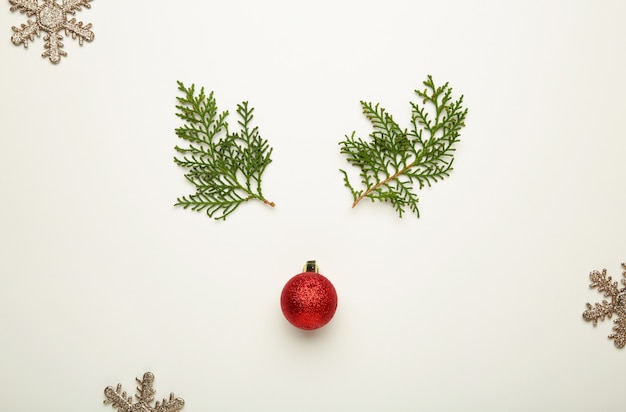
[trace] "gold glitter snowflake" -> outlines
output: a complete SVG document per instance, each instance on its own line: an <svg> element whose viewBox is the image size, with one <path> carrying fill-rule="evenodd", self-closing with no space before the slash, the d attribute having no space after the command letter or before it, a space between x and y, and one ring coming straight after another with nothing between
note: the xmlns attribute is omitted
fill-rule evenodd
<svg viewBox="0 0 626 412"><path fill-rule="evenodd" d="M90 8L90 0L63 0L61 5L55 0L46 0L40 5L38 0L9 0L11 11L18 11L25 14L29 17L36 16L36 21L28 19L26 24L21 24L21 28L11 27L14 33L11 38L12 42L16 45L24 44L25 49L28 45L28 41L32 41L42 31L46 33L44 37L44 46L45 50L41 57L48 57L51 62L55 64L60 62L61 57L68 54L63 50L62 35L58 33L64 29L65 37L70 35L74 39L78 38L80 46L85 41L91 42L94 38L94 33L89 29L92 27L91 23L85 25L74 18L68 21L68 15L74 15L81 7Z"/></svg>
<svg viewBox="0 0 626 412"><path fill-rule="evenodd" d="M598 292L602 292L606 298L611 298L610 302L605 300L592 306L590 303L586 303L588 309L584 311L583 318L587 321L592 321L595 327L597 324L598 320L602 320L606 317L610 319L614 313L617 315L613 329L614 332L607 337L614 340L615 347L622 348L626 345L626 287L620 289L617 281L613 281L609 275L607 278L607 270L603 268L603 272L593 271L589 274L591 282L589 287L593 288L597 288ZM625 279L622 279L622 284L626 286L626 272L625 270L622 274ZM622 267L626 269L626 263L622 263Z"/></svg>
<svg viewBox="0 0 626 412"><path fill-rule="evenodd" d="M138 401L133 403L133 398L123 391L120 383L115 389L110 386L105 388L104 392L106 399L103 404L110 404L120 412L176 412L181 410L184 405L184 400L180 398L175 398L172 392L168 401L165 399L161 402L157 401L154 406L150 406L154 399L155 390L153 389L154 375L150 372L146 372L141 379L135 378L139 385L136 389L137 393L135 396Z"/></svg>

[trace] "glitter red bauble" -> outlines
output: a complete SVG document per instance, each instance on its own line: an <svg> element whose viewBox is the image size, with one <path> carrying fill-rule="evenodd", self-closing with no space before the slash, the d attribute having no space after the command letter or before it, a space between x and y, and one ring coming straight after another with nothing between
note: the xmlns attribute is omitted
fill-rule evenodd
<svg viewBox="0 0 626 412"><path fill-rule="evenodd" d="M305 272L297 275L290 279L284 287L281 296L281 305L282 311L287 320L293 325L301 329L307 330L311 330L319 328L325 325L331 320L335 313L337 306L337 295L334 287L328 279L320 274L315 272Z"/></svg>

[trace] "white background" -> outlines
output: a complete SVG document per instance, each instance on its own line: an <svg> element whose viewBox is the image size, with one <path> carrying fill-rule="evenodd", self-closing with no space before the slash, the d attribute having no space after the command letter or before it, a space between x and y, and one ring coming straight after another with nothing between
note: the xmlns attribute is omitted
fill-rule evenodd
<svg viewBox="0 0 626 412"><path fill-rule="evenodd" d="M624 218L626 207L625 75L626 1L347 1L95 1L75 17L94 24L95 40L79 48L77 40L64 39L69 56L56 66L41 57L43 38L37 38L25 49L10 43L11 27L26 22L27 16L10 12L8 1L0 13L1 40L0 213L0 406L7 411L105 411L103 387L120 383L132 393L135 377L152 370L159 400L173 391L187 402L184 411L588 411L623 407L625 353L607 338L613 323L604 320L595 328L580 317L586 304L603 298L588 287L590 270L606 268L618 280L626 253ZM359 100L381 102L402 125L408 125L410 101L429 73L438 84L449 80L457 97L463 93L469 112L450 178L420 193L421 219L408 214L400 220L389 205L364 202L354 209L338 169L348 167L337 143L354 130L364 138L372 130L360 111ZM176 79L215 91L220 108L234 112L237 103L249 99L262 135L274 146L273 160L264 177L264 194L278 205L273 209L257 202L244 205L224 223L172 206L176 198L194 191L172 160L177 142ZM339 293L339 308L331 324L311 334L296 330L283 319L278 302L282 286L309 259L316 259Z"/></svg>

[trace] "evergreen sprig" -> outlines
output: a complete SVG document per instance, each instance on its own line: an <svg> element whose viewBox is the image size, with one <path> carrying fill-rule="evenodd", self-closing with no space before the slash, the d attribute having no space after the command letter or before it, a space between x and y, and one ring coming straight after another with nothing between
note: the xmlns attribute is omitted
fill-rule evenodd
<svg viewBox="0 0 626 412"><path fill-rule="evenodd" d="M188 88L178 80L178 89L184 93L184 97L177 97L178 102L176 115L184 121L183 125L176 129L177 136L190 144L185 147L175 146L176 151L183 156L174 158L175 163L187 170L185 178L196 187L196 193L178 199L175 205L206 213L217 220L224 220L243 203L253 199L257 199L274 208L275 204L264 197L261 188L262 174L271 161L272 150L267 140L261 138L257 127L252 125L254 109L249 106L247 100L237 105L239 132L231 132L227 121L228 111L219 112L213 91L207 97L203 87L197 95L194 85Z"/></svg>
<svg viewBox="0 0 626 412"><path fill-rule="evenodd" d="M463 126L468 111L463 106L463 96L454 102L452 98L452 88L446 83L442 86L436 87L430 74L423 83L426 88L414 91L422 99L422 104L411 102L412 111L410 128L402 129L388 112L378 104L361 101L362 110L374 127L367 140L355 137L356 131L339 143L341 147L340 151L347 156L347 161L361 170L359 175L365 189L354 188L350 182L346 170L340 169L346 186L350 189L354 200L353 207L366 197L373 201L390 202L401 218L407 208L419 217L418 198L413 189L421 189L447 177L452 170L454 144L459 141L459 132Z"/></svg>

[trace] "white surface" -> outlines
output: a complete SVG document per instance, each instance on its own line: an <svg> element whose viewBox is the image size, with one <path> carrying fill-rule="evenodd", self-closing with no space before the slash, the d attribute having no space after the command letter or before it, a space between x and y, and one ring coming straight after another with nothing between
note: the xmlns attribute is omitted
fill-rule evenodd
<svg viewBox="0 0 626 412"><path fill-rule="evenodd" d="M626 256L624 229L626 142L624 138L626 3L622 1L318 1L313 3L281 1L173 2L98 0L76 17L94 25L95 40L79 48L75 40L65 39L68 55L57 67L40 57L44 39L38 38L25 50L10 43L11 27L26 21L26 16L9 12L8 1L0 13L2 77L0 81L0 184L3 199L0 220L0 318L2 326L0 353L0 406L7 411L113 411L102 405L104 386L120 383L132 393L135 377L153 371L158 399L172 391L186 400L185 411L587 411L622 407L624 351L607 339L612 322L604 321L595 328L581 319L585 302L600 301L601 295L588 288L588 272L606 267L616 280ZM337 168L349 167L338 151L338 141L354 130L364 137L371 130L360 112L359 99L382 103L403 125L409 119L409 102L428 73L439 83L448 80L470 109L451 178L421 193L421 220L408 215L400 221L388 205L364 203L354 210ZM264 192L278 207L247 203L223 223L171 206L177 197L193 191L174 162L176 79L215 91L220 107L232 111L240 100L251 101L261 133L274 147L273 161L264 178ZM309 259L315 259L339 291L339 308L331 324L314 333L302 333L285 322L278 304L281 287Z"/></svg>

